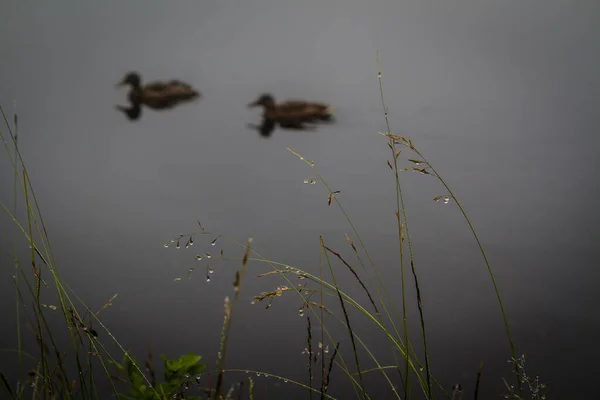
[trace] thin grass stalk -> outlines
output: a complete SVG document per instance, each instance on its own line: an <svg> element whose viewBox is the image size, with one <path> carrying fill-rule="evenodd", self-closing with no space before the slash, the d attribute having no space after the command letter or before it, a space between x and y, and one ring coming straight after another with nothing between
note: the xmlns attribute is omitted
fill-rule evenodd
<svg viewBox="0 0 600 400"><path fill-rule="evenodd" d="M21 309L21 304L19 300L17 291L19 283L18 274L15 274L15 296L16 316L17 338L18 362L18 377L19 381L23 379L23 362L21 353L22 351L22 340L20 327L21 315L20 317ZM10 125L7 125L9 131L14 143L14 156L15 160L17 156L18 136L18 119L16 111L15 111L13 119L14 119L14 125L15 129L14 134L10 130ZM17 199L17 185L19 178L18 170L15 169L13 179L13 211L14 215L17 215L18 202ZM17 259L17 228L13 224L13 258Z"/></svg>
<svg viewBox="0 0 600 400"><path fill-rule="evenodd" d="M426 373L428 392L428 398L432 399L433 397L429 356L427 345L424 316L417 275L414 265L414 256L403 195L399 177L398 158L399 152L396 148L394 141L390 139L389 144L392 152L397 198L397 207L401 210L405 229L409 252L411 269L415 283L417 302L420 318L421 329L426 369ZM382 75L379 59L379 55L377 53L377 60L378 78L381 100L388 132L392 132L391 131L388 115L388 109L385 103L385 98L383 90ZM405 302L404 293L404 274L402 271L402 283L403 303ZM402 234L402 224L399 220L399 215L397 215L399 227L400 235ZM408 346L408 340L405 335L405 345ZM406 326L404 326L406 336ZM410 382L407 376L407 382ZM403 247L401 242L400 247ZM408 355L408 348L406 352Z"/></svg>
<svg viewBox="0 0 600 400"><path fill-rule="evenodd" d="M514 360L516 359L516 352L507 316L505 309L494 274L482 244L470 220L460 202L446 182L427 159L413 146L412 149L431 169L437 178L447 190L449 195L456 203L475 239L487 269L500 307L505 329L511 352L512 358ZM520 367L516 361L512 362L515 367L517 372L520 371ZM517 380L520 393L523 394L521 382Z"/></svg>
<svg viewBox="0 0 600 400"><path fill-rule="evenodd" d="M348 214L345 210L338 198L335 196L331 199L334 200L352 229L368 259L379 281L381 288L385 294L397 318L399 319L398 313L396 309L395 304L392 300L383 281L379 272L375 266L374 262L363 241L352 221ZM383 301L378 290L379 298L393 328L398 340L402 341L393 319ZM307 160L302 156L288 147L287 150L298 157L302 161L314 169L314 163ZM329 192L330 194L333 193L332 189L321 175L317 174L317 178L322 182ZM392 352L394 359L396 359L396 354ZM399 370L401 380L403 376ZM414 373L418 376L416 369ZM355 251L356 253L356 248L352 245ZM382 322L380 326L384 326Z"/></svg>
<svg viewBox="0 0 600 400"><path fill-rule="evenodd" d="M325 372L325 357L323 352L322 356L321 361L322 368L321 369L322 378L321 376L321 395L320 399L323 400L325 397L326 384L325 379L326 379ZM321 316L320 320L321 334L321 343L324 343L324 309L320 307L320 312ZM319 276L322 283L323 273L322 275L323 270L322 265L322 253L323 252L319 251ZM320 288L319 292L320 296L320 304L324 306L323 295L323 286L320 282L319 288Z"/></svg>
<svg viewBox="0 0 600 400"><path fill-rule="evenodd" d="M310 390L309 394L309 398L312 400L312 394L313 389L312 382L313 378L312 369L312 334L310 318L311 317L307 316L307 342L308 358L307 362L308 364L309 386Z"/></svg>
<svg viewBox="0 0 600 400"><path fill-rule="evenodd" d="M395 147L391 143L390 146L394 162L396 182L396 216L398 228L399 254L400 261L401 281L402 313L402 326L404 337L405 353L409 354L407 317L405 279L404 256L404 243L403 228L399 212L404 212L403 199L397 167L397 156ZM407 400L410 396L410 376L408 364L408 360L405 356L405 369L404 394ZM381 79L381 73L378 67L378 75L380 87L381 98L383 106L385 120L389 131L388 111L384 100ZM377 56L377 63L379 63Z"/></svg>
<svg viewBox="0 0 600 400"><path fill-rule="evenodd" d="M316 282L320 282L329 289L336 293L336 298L338 291L347 302L370 319L386 336L391 343L402 353L404 346L394 337L377 318L372 315L358 303L342 291L337 288L337 293L335 286L311 274L283 263L267 259L253 249L251 253L257 257L249 258L249 261L255 261L265 263L277 272L277 266L289 269L293 269L299 271L308 278ZM342 370L350 380L357 395L355 385L361 386L353 377L348 368L342 355L338 354L341 363L336 363ZM418 379L421 386L425 391L425 386L421 379L414 364L411 361L410 365ZM244 245L232 238L219 234L219 236L230 242L243 247ZM356 336L371 358L377 363L377 360L363 342ZM292 287L295 285L282 273L279 275ZM324 329L325 333L332 342L334 340L328 330ZM296 292L301 298L305 304L307 300L301 292ZM395 388L385 373L383 373L391 388ZM320 319L311 306L310 310L317 319ZM240 260L237 258L225 258L228 260ZM207 234L211 235L211 233L206 232L202 234ZM340 319L343 326L347 327ZM395 395L399 398L398 394Z"/></svg>
<svg viewBox="0 0 600 400"><path fill-rule="evenodd" d="M58 363L57 367L63 380L62 392L66 396L70 397L69 383L66 377L66 373L63 368L62 358L54 341L49 327L41 310L39 298L40 293L41 283L46 284L41 277L41 270L37 267L35 259L35 253L39 256L42 261L51 271L57 287L59 299L61 302L61 309L70 330L72 328L66 315L65 308L65 292L58 277L55 272L53 265L49 262L53 257L51 248L47 244L47 240L48 236L31 183L17 144L18 136L13 136L11 131L11 139L15 147L15 158L10 157L10 152L8 153L15 172L15 177L19 176L16 161L19 160L19 163L23 170L23 177L22 186L25 197L27 211L28 225L28 230L23 229L16 219L16 206L15 213L11 215L7 208L3 205L2 206L14 220L15 224L15 232L18 228L24 233L28 240L32 251L32 268L34 268L34 288L30 286L29 288L35 300L34 307L38 330L37 334L41 348L41 356L45 358L43 327L49 335L53 347L55 351ZM55 374L49 370L46 360L40 365L44 372L43 381L45 387L52 391L54 386L52 380L48 385L48 376L52 377ZM33 239L33 230L35 227L40 237L44 252L48 254L48 259L42 255ZM42 224L42 230L39 229L33 208L29 198L29 192L32 195L38 215ZM10 126L7 121L4 111L0 108L7 126L10 132ZM0 130L0 135L6 147L6 141ZM20 333L20 323L18 323L18 330ZM74 350L78 353L78 346ZM18 120L15 114L15 123ZM15 186L15 197L16 199L16 183ZM15 289L18 290L18 281ZM78 368L82 373L82 367ZM17 280L19 274L16 274ZM85 385L85 381L81 382Z"/></svg>
<svg viewBox="0 0 600 400"><path fill-rule="evenodd" d="M248 390L249 400L254 400L254 392L253 394L254 383L251 377L248 377L249 384L248 385Z"/></svg>
<svg viewBox="0 0 600 400"><path fill-rule="evenodd" d="M396 365L389 365L385 366L379 366L362 370L361 373L366 374L372 372L381 372L385 370L392 369L396 369L399 367ZM432 374L432 379L435 384L437 387L448 400L452 399L452 395L448 392L440 382L436 380L434 376Z"/></svg>
<svg viewBox="0 0 600 400"><path fill-rule="evenodd" d="M241 270L236 272L236 278L234 284L234 292L235 292L233 301L230 306L229 315L227 318L224 336L221 341L220 360L219 372L215 393L215 399L219 399L222 396L221 392L222 390L225 360L226 357L227 343L231 326L233 313L239 300L239 295L241 290L241 286L247 267L247 266L252 238L249 238L245 247L244 255L243 256Z"/></svg>
<svg viewBox="0 0 600 400"><path fill-rule="evenodd" d="M94 371L93 364L93 360L90 355L95 353L93 351L93 346L91 336L89 336L88 339L88 355L89 359L88 366L88 377L89 381L90 389L89 389L91 393L96 393L96 398L97 396L97 391L95 386L95 382L93 372ZM92 325L91 320L89 324L91 330ZM82 383L85 383L84 379ZM87 390L87 385L86 388Z"/></svg>
<svg viewBox="0 0 600 400"><path fill-rule="evenodd" d="M40 273L35 264L35 252L36 247L33 242L32 215L32 209L29 200L27 187L30 183L23 160L21 158L17 143L18 138L13 135L9 124L3 109L0 107L5 123L9 130L10 136L14 146L15 153L20 161L20 165L23 170L23 183L20 180L25 197L28 222L28 228L29 234L27 235L32 251L32 265L36 289L31 291L35 301L34 310L38 327L38 331L36 334L40 343L43 343L43 335L39 318L41 311L39 302L40 284L42 280L38 273ZM18 176L18 170L16 160L11 157L7 146L7 142L0 130L0 137L4 143L16 176ZM43 348L41 353L42 361L42 369L48 372ZM47 379L42 379L46 386ZM34 219L34 223L37 229L37 224ZM15 116L15 124L17 121L16 114ZM15 191L15 199L16 197L16 189ZM15 217L12 219L16 221ZM26 232L21 228L24 233Z"/></svg>
<svg viewBox="0 0 600 400"><path fill-rule="evenodd" d="M237 373L250 373L264 375L269 375L269 378L277 379L283 382L298 386L304 389L310 390L309 386L299 381L296 381L280 375L273 374L269 372L247 369L229 368L224 371L226 372ZM326 398L330 399L335 400L335 398L331 396L326 394ZM319 389L312 388L312 392L319 393ZM252 377L248 376L250 382L251 378Z"/></svg>
<svg viewBox="0 0 600 400"><path fill-rule="evenodd" d="M34 301L34 315L36 316L36 321L29 321L32 327L40 323L39 327L43 326L48 333L49 339L54 350L61 373L60 375L64 380L63 384L69 385L66 377L66 373L61 362L61 357L59 353L57 344L55 342L49 325L42 311L38 315L35 311L37 309ZM22 267L18 263L19 272L23 276L23 280L27 286L29 292L33 297L34 289L29 281L25 272ZM53 375L48 368L44 368L45 364L40 362L44 375L42 375L44 384L48 383L45 377ZM45 344L43 340L40 340L38 333L34 331L37 340L41 347L41 350L44 356L46 353ZM19 290L19 295L23 305L25 302ZM45 355L43 359L45 361Z"/></svg>
<svg viewBox="0 0 600 400"><path fill-rule="evenodd" d="M0 138L4 144L6 150L9 157L9 159L14 171L18 174L19 166L26 172L25 164L18 147L16 143L16 139L13 135L4 110L0 106L0 112L2 115L6 125L9 131L9 135L14 146L15 153L17 157L13 159L8 148L8 142L0 130ZM47 246L44 238L48 239L48 237L35 193L28 175L25 178L22 182L19 178L20 185L23 192L26 190L25 185L29 185L29 190L33 198L35 206L42 224L43 232L41 232L34 215L33 218L35 227L45 252L51 254L51 248ZM27 208L31 210L31 207Z"/></svg>
<svg viewBox="0 0 600 400"><path fill-rule="evenodd" d="M41 269L36 266L35 257L35 248L33 240L32 219L33 210L29 201L28 180L28 174L22 162L23 171L25 202L27 213L28 228L31 253L31 263L33 271L34 283L34 293L36 322L38 326L38 339L42 344L44 341L44 337L39 317L42 313L40 301L41 284L43 281L41 275ZM71 397L67 375L62 362L62 358L56 345L52 338L52 344L57 360L57 366L63 379L63 384L62 388L68 392L67 397ZM83 377L83 373L79 359L79 348L75 345L75 355L77 362L78 372L78 376ZM52 332L45 318L42 319L49 336L52 337ZM53 373L47 371L49 374L44 373L44 382L47 383L46 378L49 376L51 387L53 382L52 379ZM46 371L48 367L47 362L44 357L44 353L42 350L42 368ZM85 379L81 379L82 387L85 388Z"/></svg>
<svg viewBox="0 0 600 400"><path fill-rule="evenodd" d="M345 302L352 306L367 317L367 318L379 328L401 353L404 358L404 346L400 340L400 342L390 333L380 321L351 297L347 294L338 288L336 292L336 286L325 281L323 281L323 285L329 289L341 295ZM270 260L267 260L263 258L252 258L249 260L253 261L264 262L273 265L277 265L291 268L289 265ZM417 377L420 383L422 383L424 392L426 389L425 383L423 383L419 374L417 374L417 369L414 363L410 360L410 367ZM308 279L319 282L319 278L303 270L297 269L299 271ZM291 281L287 280L292 286ZM260 256L259 254L255 253L256 255Z"/></svg>
<svg viewBox="0 0 600 400"><path fill-rule="evenodd" d="M389 377L375 356L360 336L354 333L354 337L372 359L378 367L377 369L381 372L384 377L392 390L393 394L397 399L401 399L400 396L394 386ZM345 328L348 329L347 325L340 317L336 316L336 317ZM355 374L359 375L362 374L362 370L360 370ZM394 367L397 368L397 365ZM336 361L336 365L338 364ZM424 390L424 384L423 387Z"/></svg>
<svg viewBox="0 0 600 400"><path fill-rule="evenodd" d="M256 261L264 263L270 266L273 270L277 270L277 266L285 267L287 269L291 269L293 268L289 265L267 259L256 251L251 249L250 252L257 257L255 258L248 258L248 261ZM349 379L358 397L358 392L356 388L357 383L350 372L342 355L340 353L339 358L343 367L340 367ZM218 234L218 237L222 238L240 247L244 247L244 245L238 241L225 235ZM296 286L284 274L280 274L280 277L290 285L290 287ZM301 291L295 291L302 300L304 304L308 303L308 299L303 295ZM334 341L331 335L324 325L322 325L324 333L326 334L329 340ZM321 324L320 319L312 307L309 307L310 311ZM202 235L215 235L212 233L203 231ZM318 283L319 279L311 275L314 281ZM228 260L240 260L237 258L224 258ZM332 285L329 286L333 289Z"/></svg>
<svg viewBox="0 0 600 400"><path fill-rule="evenodd" d="M67 289L86 310L102 328L119 349L133 365L136 370L144 379L147 384L151 387L150 383L134 358L132 358L127 350L126 350L112 333L102 322L97 316L83 301L76 292L71 289L68 285L59 280L58 283L65 296L72 308L74 314L77 318L81 319L75 308L73 303L68 295ZM92 342L94 345L94 351L99 354L101 354L100 350L111 360L117 362L114 358L101 342L95 340ZM100 364L106 376L111 377L110 373L102 357L99 357ZM114 395L118 397L116 388L111 380L109 380ZM78 328L75 326L73 333L74 337L78 336ZM71 323L71 319L67 316L66 318L70 325Z"/></svg>
<svg viewBox="0 0 600 400"><path fill-rule="evenodd" d="M34 223L37 231L44 251L48 256L48 261L43 257L36 246L36 251L44 263L49 268L54 269L55 261L52 249L49 243L49 238L45 224L37 198L28 174L25 174L24 179L26 178L26 183L21 183L23 192L26 190L25 185L28 185L32 196L35 208L39 217L42 229L41 232L34 215ZM14 170L18 172L17 161L25 173L27 170L23 158L13 136L5 113L2 107L0 105L0 112L9 130L11 140L14 146L15 152L18 156L18 159L13 159L8 148L8 143L5 139L1 130L0 133L0 139L3 142L9 156L9 159ZM69 331L72 328L69 324L67 315L65 311L63 293L59 290L58 292L59 300ZM57 278L55 272L52 271L56 283ZM27 209L30 210L33 208L29 205ZM12 221L17 221L15 216ZM22 228L21 230L26 233Z"/></svg>
<svg viewBox="0 0 600 400"><path fill-rule="evenodd" d="M359 242L361 248L365 253L369 262L377 277L381 288L386 296L389 303L397 319L399 319L399 315L396 309L395 304L392 300L380 274L362 238L349 215L336 195L333 199L345 218ZM399 339L400 335L392 317L385 306L385 302L381 300L382 305L395 332ZM291 149L292 148L286 148L289 152L297 156L302 161L313 169L315 168L314 163L309 162L302 156ZM330 194L333 193L333 190L323 176L317 173L316 176L319 181L321 181Z"/></svg>
<svg viewBox="0 0 600 400"><path fill-rule="evenodd" d="M0 373L0 381L1 385L4 390L5 393L9 395L11 400L16 399L14 400L18 399L17 395L12 389L8 381L4 375L5 374Z"/></svg>
<svg viewBox="0 0 600 400"><path fill-rule="evenodd" d="M331 273L332 277L340 302L352 344L355 361L359 375L360 388L362 388L363 400L366 399L366 393L360 367L359 359L357 351L355 342L354 333L351 327L348 314L341 293L340 295L339 287L336 280L334 271L326 251L325 253L325 257ZM325 247L322 236L321 235L320 240L322 250Z"/></svg>
<svg viewBox="0 0 600 400"><path fill-rule="evenodd" d="M478 400L478 396L480 383L481 378L483 369L483 360L480 364L477 375L474 393L474 400Z"/></svg>
<svg viewBox="0 0 600 400"><path fill-rule="evenodd" d="M346 239L353 250L360 264L368 279L371 286L374 287L373 281L364 264L358 252L356 247L350 238L346 234ZM400 337L394 323L382 297L378 290L376 290L380 302L384 310L386 316L388 317L397 336ZM392 343L389 343L394 360L397 366L398 364L398 359ZM381 323L383 324L383 320L378 310L374 305L377 316ZM401 381L403 381L401 369L398 366L397 370ZM389 301L389 295L388 298Z"/></svg>
<svg viewBox="0 0 600 400"><path fill-rule="evenodd" d="M333 368L335 358L338 353L340 345L340 342L338 342L335 347L334 351L330 360L327 372L326 380L322 392L322 399L324 399L324 396L329 386L331 373Z"/></svg>
<svg viewBox="0 0 600 400"><path fill-rule="evenodd" d="M326 246L324 248L331 253L337 257L350 271L355 277L363 289L366 293L376 313L379 314L376 304L375 304L371 295L367 288L360 278L356 272L349 263L345 261L339 253L333 250Z"/></svg>
<svg viewBox="0 0 600 400"><path fill-rule="evenodd" d="M31 218L29 201L26 181L26 174L24 169L23 174L25 193L25 202L27 213L27 220L29 236L29 243L31 250L31 264L34 283L34 290L32 294L34 295L34 307L33 307L37 331L36 332L37 340L39 343L40 349L41 365L44 372L43 379L44 386L49 383L47 379L49 375L45 372L49 372L44 347L44 338L40 316L42 313L40 301L40 291L41 277L36 267L32 228L31 223Z"/></svg>
<svg viewBox="0 0 600 400"><path fill-rule="evenodd" d="M376 313L377 319L381 322L380 318L381 316L367 288L362 281L355 271L349 263L345 261L341 255L333 250L326 246L325 245L325 249L340 259L344 264L352 273L361 285L365 291ZM397 358L395 352L392 352L394 358L397 363ZM356 249L350 240L351 247L356 251ZM402 374L400 370L398 370L401 378ZM393 351L393 345L391 350ZM363 267L364 270L364 264Z"/></svg>
<svg viewBox="0 0 600 400"><path fill-rule="evenodd" d="M57 358L59 362L63 359L58 352L58 348L51 334L50 328L42 312L41 316L47 331L50 335L49 337L52 343L52 345L55 349ZM74 313L80 319L75 309L74 305L68 296L62 282L58 278L56 281L58 285L57 289L63 293L71 306ZM116 339L101 322L101 321L96 318L96 319L113 340L119 347L124 354L127 354L124 348L120 345ZM78 295L69 288L72 293L83 306L95 317L94 313L86 306ZM34 289L29 283L23 270L21 267L21 272L28 286L30 293L34 294ZM133 363L138 371L143 375L138 365L131 357L128 357ZM101 358L100 359L106 376L110 376L108 371ZM13 218L16 225L19 226L29 240L29 235L25 232L18 222ZM76 337L78 337L78 333L76 329L73 333L72 340ZM111 385L116 396L117 392L111 380ZM65 317L69 324L71 327L71 321L69 317ZM101 344L105 354L110 355ZM54 272L50 265L50 272ZM64 370L62 376L66 377ZM96 352L99 350L94 346ZM68 387L68 381L65 381L65 382ZM75 346L76 351L79 349ZM6 212L6 208L2 205L5 209ZM40 255L39 251L37 254Z"/></svg>

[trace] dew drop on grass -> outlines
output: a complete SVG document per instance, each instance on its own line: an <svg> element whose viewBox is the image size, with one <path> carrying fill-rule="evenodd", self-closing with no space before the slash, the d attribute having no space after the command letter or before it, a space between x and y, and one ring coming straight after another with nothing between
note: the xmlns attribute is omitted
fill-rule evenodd
<svg viewBox="0 0 600 400"><path fill-rule="evenodd" d="M213 274L214 273L214 269L210 266L208 266L208 270L209 274Z"/></svg>
<svg viewBox="0 0 600 400"><path fill-rule="evenodd" d="M206 278L206 282L208 283L212 280L211 279L207 274Z"/></svg>
<svg viewBox="0 0 600 400"><path fill-rule="evenodd" d="M324 348L324 352L325 354L329 353L329 345L326 345L325 350Z"/></svg>
<svg viewBox="0 0 600 400"><path fill-rule="evenodd" d="M443 200L444 205L445 204L448 204L450 200L450 197L449 196L445 196Z"/></svg>
<svg viewBox="0 0 600 400"><path fill-rule="evenodd" d="M300 307L298 311L299 311L299 316L302 317L304 316L304 306Z"/></svg>
<svg viewBox="0 0 600 400"><path fill-rule="evenodd" d="M210 253L206 253L205 256L208 260L209 259L213 257L212 256Z"/></svg>
<svg viewBox="0 0 600 400"><path fill-rule="evenodd" d="M174 281L175 282L179 281L183 278L180 276L179 276L175 278Z"/></svg>
<svg viewBox="0 0 600 400"><path fill-rule="evenodd" d="M313 185L317 183L316 179L312 178L308 178L303 180L304 184L309 184Z"/></svg>
<svg viewBox="0 0 600 400"><path fill-rule="evenodd" d="M261 374L257 372L256 375L258 377L262 376L261 375Z"/></svg>
<svg viewBox="0 0 600 400"><path fill-rule="evenodd" d="M167 248L174 242L172 240L164 244L164 247Z"/></svg>
<svg viewBox="0 0 600 400"><path fill-rule="evenodd" d="M284 379L284 383L288 383L288 380L286 379Z"/></svg>
<svg viewBox="0 0 600 400"><path fill-rule="evenodd" d="M211 246L215 246L216 244L216 243L220 237L215 238L211 243Z"/></svg>
<svg viewBox="0 0 600 400"><path fill-rule="evenodd" d="M200 255L196 255L196 260L199 261L203 259L204 257Z"/></svg>
<svg viewBox="0 0 600 400"><path fill-rule="evenodd" d="M175 249L180 249L180 240L178 239L175 247L177 248Z"/></svg>

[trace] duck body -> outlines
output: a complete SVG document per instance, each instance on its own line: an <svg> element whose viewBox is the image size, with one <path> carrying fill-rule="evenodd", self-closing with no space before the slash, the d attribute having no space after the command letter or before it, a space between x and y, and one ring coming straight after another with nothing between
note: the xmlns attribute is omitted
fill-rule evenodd
<svg viewBox="0 0 600 400"><path fill-rule="evenodd" d="M274 99L270 94L263 94L255 101L247 106L252 107L263 106L263 119L277 122L283 125L288 125L292 126L298 124L322 121L328 121L332 119L332 110L331 106L322 103L297 100L291 100L277 104Z"/></svg>
<svg viewBox="0 0 600 400"><path fill-rule="evenodd" d="M173 80L166 82L153 82L142 86L140 75L134 72L129 72L117 86L123 86L128 85L131 87L128 98L132 106L127 110L137 110L128 114L129 117L136 116L132 119L139 117L141 104L153 109L166 109L171 108L181 103L189 102L199 97L200 93L191 86L183 82L177 80ZM118 106L119 109L124 110L124 107Z"/></svg>

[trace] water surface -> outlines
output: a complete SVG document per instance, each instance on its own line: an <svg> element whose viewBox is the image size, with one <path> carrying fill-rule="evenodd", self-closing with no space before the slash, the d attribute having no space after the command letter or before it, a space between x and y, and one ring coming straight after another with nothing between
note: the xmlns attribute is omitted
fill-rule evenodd
<svg viewBox="0 0 600 400"><path fill-rule="evenodd" d="M243 241L252 234L255 249L267 257L318 273L319 235L352 260L344 235L352 231L337 209L328 206L323 186L302 184L314 172L287 151L288 146L313 161L335 190L360 231L395 299L399 301L394 182L386 163L389 150L377 132L386 130L381 106L375 58L380 51L385 91L393 131L410 137L441 173L462 201L487 250L507 309L518 351L526 354L529 368L551 384L553 398L589 398L597 393L590 378L600 372L591 362L600 355L595 342L600 324L597 307L599 217L596 202L600 118L597 109L600 99L599 5L592 1L341 1L225 1L172 4L143 3L63 4L19 3L0 15L2 64L0 104L10 113L15 100L20 122L19 142L42 208L63 278L95 309L116 293L120 294L103 319L123 345L142 358L149 343L156 352L174 356L192 350L214 363L225 295L230 295L236 263L218 267L208 285L201 270L190 280L172 281L191 267L195 253L217 250L198 238L193 252L162 247L173 236L198 230L196 221ZM402 176L423 297L434 374L448 389L458 381L470 392L480 360L485 364L482 399L504 393L501 378L510 376L509 351L493 289L476 245L455 204L441 205L430 200L446 193L434 178L408 173ZM253 295L276 288L280 281L247 279L235 318L228 357L229 367L272 371L306 382L304 358L305 320L298 316L299 300L290 296L279 298L269 310L249 304ZM302 98L334 104L338 123L310 132L277 131L267 140L245 126L259 121L259 113L244 106L262 92L271 92L279 99ZM202 101L164 113L145 110L139 122L131 123L112 107L124 103L126 92L113 87L128 70L138 70L146 80L179 78L202 91ZM3 316L14 322L10 220L3 216L1 248L4 264L1 295ZM3 203L12 204L12 174L4 155L0 175ZM262 378L257 387L261 398L292 390L282 383ZM330 393L343 399L353 393L340 374L334 377ZM339 281L361 300L364 294L340 264ZM390 398L389 392L375 380L366 381L374 398ZM2 331L2 348L16 348L15 330ZM387 346L376 340L371 349L391 363ZM411 307L409 325L419 335L416 307ZM356 318L357 329L369 337L370 325ZM267 266L252 263L249 276L269 270ZM331 321L333 332L347 344L344 332Z"/></svg>

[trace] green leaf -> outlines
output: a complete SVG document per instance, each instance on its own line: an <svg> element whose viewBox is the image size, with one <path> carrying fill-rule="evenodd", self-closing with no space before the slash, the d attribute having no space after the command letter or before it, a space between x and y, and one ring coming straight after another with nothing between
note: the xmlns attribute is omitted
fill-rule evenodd
<svg viewBox="0 0 600 400"><path fill-rule="evenodd" d="M198 374L204 370L205 366L204 364L198 364L191 366L187 369L187 373L192 376L194 376Z"/></svg>
<svg viewBox="0 0 600 400"><path fill-rule="evenodd" d="M127 372L130 379L133 380L132 378L134 373L135 373L135 367L132 361L130 360L128 360L127 365Z"/></svg>
<svg viewBox="0 0 600 400"><path fill-rule="evenodd" d="M168 372L176 372L180 370L182 366L178 358L177 360L168 360L165 362L165 366Z"/></svg>
<svg viewBox="0 0 600 400"><path fill-rule="evenodd" d="M161 396L160 398L169 399L173 398L172 397L176 392L179 387L179 382L173 385L167 382L162 382L157 386L156 390Z"/></svg>
<svg viewBox="0 0 600 400"><path fill-rule="evenodd" d="M183 367L187 369L190 366L198 364L202 357L196 355L192 353L188 353L188 354L181 356L178 360Z"/></svg>
<svg viewBox="0 0 600 400"><path fill-rule="evenodd" d="M107 361L109 364L114 366L120 373L125 374L125 369L123 365L115 361L111 360L107 360Z"/></svg>
<svg viewBox="0 0 600 400"><path fill-rule="evenodd" d="M138 388L144 384L144 380L140 374L136 372L134 372L134 374L130 377L131 379L132 385L137 388Z"/></svg>

